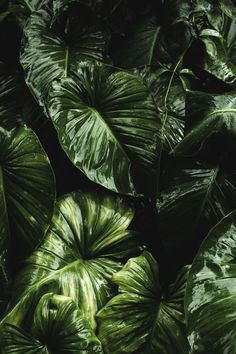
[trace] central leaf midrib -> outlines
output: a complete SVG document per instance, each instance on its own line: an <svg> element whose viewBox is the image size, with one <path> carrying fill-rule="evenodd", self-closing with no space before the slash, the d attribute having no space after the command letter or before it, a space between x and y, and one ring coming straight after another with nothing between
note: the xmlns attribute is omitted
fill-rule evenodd
<svg viewBox="0 0 236 354"><path fill-rule="evenodd" d="M89 107L89 108L94 114L105 128L108 132L110 136L111 136L113 141L117 144L122 152L125 156L129 162L130 164L130 159L127 153L124 149L123 147L109 126L105 121L99 112L93 107Z"/></svg>

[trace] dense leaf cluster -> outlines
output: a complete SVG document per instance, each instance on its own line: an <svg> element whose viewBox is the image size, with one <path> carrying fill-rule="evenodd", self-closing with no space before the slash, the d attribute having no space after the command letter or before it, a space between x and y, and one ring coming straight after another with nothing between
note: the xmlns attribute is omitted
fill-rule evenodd
<svg viewBox="0 0 236 354"><path fill-rule="evenodd" d="M235 166L236 140L236 4L234 0L162 0L156 1L108 0L5 0L0 3L0 309L0 352L4 354L137 353L141 354L236 353L235 337L236 259L236 189Z"/></svg>

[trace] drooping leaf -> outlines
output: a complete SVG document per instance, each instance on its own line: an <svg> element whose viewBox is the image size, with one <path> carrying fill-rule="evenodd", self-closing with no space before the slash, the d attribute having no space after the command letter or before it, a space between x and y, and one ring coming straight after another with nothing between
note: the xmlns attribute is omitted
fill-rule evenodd
<svg viewBox="0 0 236 354"><path fill-rule="evenodd" d="M20 326L29 310L33 308L42 295L47 292L51 292L71 297L79 306L94 328L96 326L94 318L96 313L110 298L114 292L111 282L112 275L121 268L121 261L132 255L139 253L140 243L132 231L126 230L133 216L132 210L124 204L120 198L78 192L74 192L60 199L55 210L51 226L43 241L35 252L26 260L24 268L19 275L13 292L14 296L10 305L10 309L3 322Z"/></svg>
<svg viewBox="0 0 236 354"><path fill-rule="evenodd" d="M231 145L235 145L236 123L236 97L234 92L232 93L219 94L215 95L202 92L191 92L187 95L186 108L186 134L183 140L174 148L173 153L174 155L189 156L197 154L206 144L211 136L216 133L225 136L228 141Z"/></svg>
<svg viewBox="0 0 236 354"><path fill-rule="evenodd" d="M29 333L18 327L6 323L3 327L2 341L3 353L8 354L31 354L35 353L42 354L62 354L60 353L87 354L102 353L101 345L99 341L96 337L89 323L73 300L68 297L48 293L41 297L34 314L34 321Z"/></svg>
<svg viewBox="0 0 236 354"><path fill-rule="evenodd" d="M75 76L71 78L62 79L53 83L49 96L48 111L59 137L61 144L71 161L93 181L102 185L107 188L121 193L134 195L147 194L152 194L155 189L156 183L155 178L159 160L157 147L158 143L158 136L159 118L152 97L140 78L127 72L116 72L110 67L99 64L86 63L80 64Z"/></svg>
<svg viewBox="0 0 236 354"><path fill-rule="evenodd" d="M235 311L236 295L235 287L236 281L236 254L235 250L236 238L236 212L234 211L217 224L209 233L207 237L204 241L194 261L188 278L186 294L186 310L189 340L191 348L191 353L205 354L206 353L218 354L223 353L235 353L235 333L236 315Z"/></svg>
<svg viewBox="0 0 236 354"><path fill-rule="evenodd" d="M157 263L150 253L145 251L142 255L136 258L131 258L120 272L116 273L113 277L113 281L119 286L119 294L110 300L107 304L98 314L99 324L99 337L103 345L106 352L112 354L132 353L149 354L159 354L188 353L188 346L185 331L183 301L185 293L185 288L188 271L188 267L183 268L177 277L176 282L169 287L168 291L164 294L161 289L159 281L159 272Z"/></svg>
<svg viewBox="0 0 236 354"><path fill-rule="evenodd" d="M177 161L169 165L163 173L160 185L160 189L157 201L158 221L164 243L169 246L175 245L184 241L192 242L193 238L197 238L197 233L202 224L206 225L209 229L219 221L223 217L236 208L236 189L228 178L219 167L211 168L192 161L181 160Z"/></svg>
<svg viewBox="0 0 236 354"><path fill-rule="evenodd" d="M27 83L32 92L42 106L44 102L44 99L53 80L57 78L66 77L70 69L80 61L85 59L102 61L105 55L106 41L106 36L101 31L90 28L80 29L76 34L76 38L69 37L61 30L62 34L57 30L56 25L52 26L52 12L48 7L44 7L38 11L32 13L24 29L24 39L21 57L21 63L24 69Z"/></svg>

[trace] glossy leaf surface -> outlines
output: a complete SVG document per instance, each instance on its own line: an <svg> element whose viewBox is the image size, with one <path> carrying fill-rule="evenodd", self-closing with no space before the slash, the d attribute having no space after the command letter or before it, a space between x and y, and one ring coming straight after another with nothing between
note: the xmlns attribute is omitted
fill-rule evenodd
<svg viewBox="0 0 236 354"><path fill-rule="evenodd" d="M54 187L54 176L47 157L40 144L35 134L30 129L24 128L5 130L0 130L0 209L1 213L0 222L0 254L2 259L7 258L8 250L10 259L16 263L32 251L42 238L49 225L53 211L55 194ZM21 246L19 251L19 245Z"/></svg>
<svg viewBox="0 0 236 354"><path fill-rule="evenodd" d="M43 104L44 99L53 80L57 78L66 77L71 68L77 63L82 60L103 60L105 51L106 41L104 35L101 31L90 29L82 30L80 33L76 32L76 38L70 38L69 42L66 39L66 34L61 34L51 25L52 19L52 13L48 7L45 7L40 10L32 13L24 30L24 42L21 57L21 63L25 72L26 82L40 104Z"/></svg>
<svg viewBox="0 0 236 354"><path fill-rule="evenodd" d="M159 281L159 272L157 263L150 253L145 251L142 255L136 258L131 258L120 272L116 273L113 277L113 281L119 286L119 294L110 300L106 306L98 313L98 317L100 324L99 333L99 337L103 344L106 352L111 354L134 353L159 354L188 353L188 346L185 331L183 308L183 303L188 267L183 268L179 274L175 283L170 286L166 294L162 292Z"/></svg>
<svg viewBox="0 0 236 354"><path fill-rule="evenodd" d="M27 313L46 292L52 292L70 297L77 303L92 325L96 326L94 319L96 313L110 298L114 292L111 282L112 275L121 268L121 261L132 255L139 253L140 243L132 231L126 230L133 217L133 211L123 203L121 199L79 192L74 192L64 197L58 202L49 231L37 250L26 260L24 269L19 275L15 286L14 297L11 303L11 309L3 321L10 324L21 325Z"/></svg>
<svg viewBox="0 0 236 354"><path fill-rule="evenodd" d="M77 354L87 354L102 353L101 345L92 330L91 326L75 303L70 298L50 293L44 295L40 300L36 308L34 315L34 321L30 333L26 333L23 329L9 324L4 324L2 333L3 341L3 353L8 354L32 354L36 353L40 354L68 354L72 353Z"/></svg>
<svg viewBox="0 0 236 354"><path fill-rule="evenodd" d="M34 99L31 95L21 75L17 74L8 74L5 67L0 65L0 122L1 126L10 127L14 127L21 124L26 123L31 126L35 126L39 120L42 116L42 113L36 103Z"/></svg>
<svg viewBox="0 0 236 354"><path fill-rule="evenodd" d="M78 67L77 74L73 79L69 78L54 82L51 91L50 89L48 108L50 116L57 131L61 144L71 161L93 181L102 185L107 188L120 193L135 195L150 194L154 191L156 183L155 178L158 167L157 134L159 118L152 97L140 78L126 72L117 72L107 66L85 62Z"/></svg>
<svg viewBox="0 0 236 354"><path fill-rule="evenodd" d="M186 109L186 114L187 118L186 127L186 134L183 140L174 148L173 153L175 155L189 156L197 154L205 145L213 134L220 134L226 137L226 138L231 145L235 145L236 125L236 97L234 93L228 93L216 95L209 94L202 92L192 92L187 96Z"/></svg>
<svg viewBox="0 0 236 354"><path fill-rule="evenodd" d="M235 353L235 327L236 319L235 306L236 298L235 294L236 274L236 254L235 250L236 238L236 212L234 211L217 224L209 233L202 245L193 263L188 280L186 294L186 311L188 326L189 341L192 349L191 353L200 353L204 354L210 352L213 354L230 353Z"/></svg>
<svg viewBox="0 0 236 354"><path fill-rule="evenodd" d="M212 168L191 161L181 160L169 165L166 169L162 176L160 192L157 199L158 221L161 228L164 243L173 245L184 240L191 240L196 237L197 231L202 224L206 225L210 228L228 213L236 208L236 189L228 178L218 167Z"/></svg>

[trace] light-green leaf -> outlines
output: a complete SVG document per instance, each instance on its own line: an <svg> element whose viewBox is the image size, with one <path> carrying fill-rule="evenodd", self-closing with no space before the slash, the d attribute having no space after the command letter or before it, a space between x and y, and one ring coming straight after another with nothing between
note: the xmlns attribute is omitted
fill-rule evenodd
<svg viewBox="0 0 236 354"><path fill-rule="evenodd" d="M34 314L34 320L31 328L27 332L20 328L6 323L3 327L2 335L2 348L4 354L71 354L86 354L103 353L100 342L96 337L89 323L73 300L68 297L48 293L41 297Z"/></svg>
<svg viewBox="0 0 236 354"><path fill-rule="evenodd" d="M149 354L181 354L188 353L188 345L185 330L183 302L185 291L186 280L188 272L188 267L183 268L179 274L175 283L171 285L166 293L162 292L159 280L159 272L157 263L150 253L145 251L142 255L136 258L131 258L120 272L116 273L113 277L113 281L119 286L119 294L110 300L108 303L97 315L100 323L98 336L102 343L106 352L112 354L132 353Z"/></svg>
<svg viewBox="0 0 236 354"><path fill-rule="evenodd" d="M13 296L8 313L2 322L20 325L26 316L29 315L28 311L33 308L42 295L48 292L52 292L71 297L79 306L94 328L97 327L94 318L96 313L110 298L114 292L114 288L111 282L112 275L121 268L121 261L141 251L140 242L132 231L126 230L133 218L133 211L123 203L120 198L79 192L74 192L60 199L57 204L50 228L43 241L35 252L26 260L24 268L18 276L14 289Z"/></svg>

